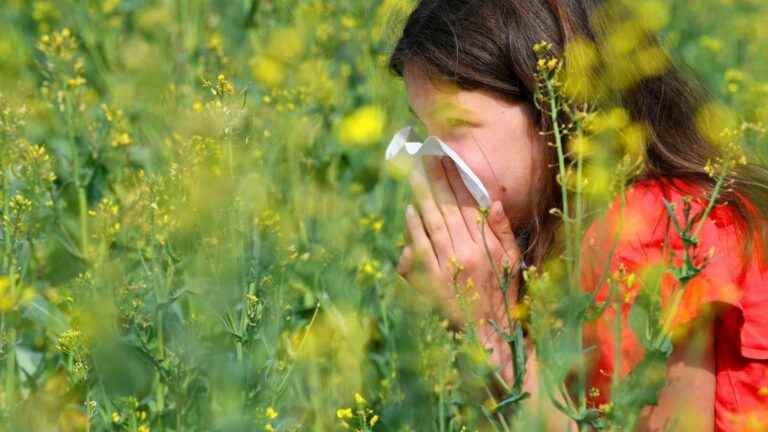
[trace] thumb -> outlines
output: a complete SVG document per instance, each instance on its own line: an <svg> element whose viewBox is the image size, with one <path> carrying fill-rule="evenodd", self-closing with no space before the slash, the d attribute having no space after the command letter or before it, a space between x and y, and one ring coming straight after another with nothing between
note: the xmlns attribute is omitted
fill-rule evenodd
<svg viewBox="0 0 768 432"><path fill-rule="evenodd" d="M500 201L496 201L492 204L488 218L488 224L491 229L499 241L508 257L513 261L509 264L514 264L521 254L509 220L504 211Z"/></svg>
<svg viewBox="0 0 768 432"><path fill-rule="evenodd" d="M412 259L413 261L412 251L410 246L406 246L403 250L397 266L397 271L400 275L404 277L411 271L412 267Z"/></svg>

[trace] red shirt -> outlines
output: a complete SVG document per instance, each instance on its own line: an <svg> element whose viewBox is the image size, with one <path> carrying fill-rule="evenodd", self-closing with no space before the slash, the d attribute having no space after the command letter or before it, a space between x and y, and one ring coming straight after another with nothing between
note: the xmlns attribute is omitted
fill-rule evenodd
<svg viewBox="0 0 768 432"><path fill-rule="evenodd" d="M677 337L685 337L686 326L707 308L716 305L714 346L716 382L714 411L716 431L737 431L768 430L768 268L758 258L762 252L759 242L755 239L753 252L741 260L745 247L745 229L732 206L721 205L713 207L698 236L701 257L714 246L713 254L707 266L687 284L672 326L674 343ZM644 356L644 349L628 324L627 317L634 297L640 288L639 277L643 268L650 264L663 262L662 253L665 237L669 234L669 247L675 254L673 262L677 267L682 261L683 243L672 225L662 201L662 197L674 203L677 220L683 225L682 196L693 195L691 215L695 215L707 206L708 195L694 186L676 178L666 182L656 179L637 181L626 190L625 211L621 212L621 196L615 199L605 214L595 220L586 232L582 244L582 286L591 292L602 281L595 300L599 302L606 300L609 294L608 285L601 276L615 233L617 241L610 263L610 275L621 265L638 276L631 286L621 285L625 297L622 306L622 355L620 376L624 376ZM608 402L613 362L614 306L608 306L599 319L586 323L584 334L585 346L596 345L589 374L589 387L597 387L600 394L595 400L595 405ZM661 305L670 304L672 292L680 285L671 273L665 272L661 279ZM673 188L670 182L683 189L684 193ZM750 210L755 208L740 196ZM618 226L623 212L623 229Z"/></svg>

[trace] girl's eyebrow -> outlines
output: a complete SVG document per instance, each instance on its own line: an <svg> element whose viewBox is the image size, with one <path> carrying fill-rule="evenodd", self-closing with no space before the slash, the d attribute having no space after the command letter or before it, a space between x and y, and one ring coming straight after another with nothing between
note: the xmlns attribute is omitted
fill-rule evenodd
<svg viewBox="0 0 768 432"><path fill-rule="evenodd" d="M466 108L457 104L451 100L447 98L440 98L430 110L430 114L436 114L441 118L458 117L462 118L471 114Z"/></svg>
<svg viewBox="0 0 768 432"><path fill-rule="evenodd" d="M440 101L436 106L432 107L429 111L430 113L436 111L444 116L459 117L463 118L467 116L471 117L471 112L465 108L458 105L452 102L446 101ZM410 104L408 104L408 108L411 114L421 121L418 115Z"/></svg>

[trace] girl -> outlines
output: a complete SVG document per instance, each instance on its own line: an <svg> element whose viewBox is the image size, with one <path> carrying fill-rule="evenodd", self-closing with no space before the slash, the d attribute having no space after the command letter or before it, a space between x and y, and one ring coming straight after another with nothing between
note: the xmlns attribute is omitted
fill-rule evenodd
<svg viewBox="0 0 768 432"><path fill-rule="evenodd" d="M534 103L537 63L532 45L547 40L559 59L570 42L580 37L600 46L614 23L625 18L625 9L596 0L421 0L410 15L389 61L389 68L404 80L411 109L430 135L439 136L463 158L484 183L494 201L483 234L497 269L504 259L518 269L525 264L538 266L561 252L556 232L561 218L548 210L562 207L555 149L540 132L551 130L551 124ZM737 163L731 174L698 234L699 250L707 252L708 265L687 286L672 324L674 349L668 363L666 384L658 396L658 404L645 407L638 421L640 430L660 430L685 410L694 410L696 417L687 419L686 429L728 431L768 428L768 271L765 266L766 218L768 214L768 175L760 165ZM727 157L711 136L698 128L696 115L708 101L706 91L687 78L664 56L664 68L648 70L647 63L620 70L619 79L638 73L633 79L611 88L611 97L601 96L600 101L616 100L633 121L646 125L648 132L642 151L642 169L631 178L623 197L617 197L605 214L594 220L583 237L581 283L586 291L597 291L596 302L607 300L603 268L632 274L662 260L670 250L682 255L683 243L672 227L662 198L675 204L677 220L682 221L682 209L687 202L695 213L704 210L715 183L707 161ZM481 295L479 330L506 380L511 381L511 355L486 321L503 322L504 302L478 226L479 211L451 161L429 157L425 159L428 178L410 175L415 201L406 210L408 242L399 260L398 271L416 286L428 288L456 323L462 322L450 281L457 262L463 266L463 282L471 279ZM613 320L617 310L608 305L600 318L585 325L584 346L597 345L589 359L588 384L596 406L609 410L611 376L615 367L624 376L643 356L642 347L625 321L638 284L627 283L625 301L621 308L622 328L621 365L614 365ZM534 396L529 402L546 409L550 428L563 431L568 419L550 406L539 390L537 360L529 342L525 388ZM508 292L513 303L524 285L519 271ZM587 83L611 74L607 61L589 75ZM663 277L662 303L667 304L675 281ZM650 32L642 38L646 47L659 48L657 39Z"/></svg>

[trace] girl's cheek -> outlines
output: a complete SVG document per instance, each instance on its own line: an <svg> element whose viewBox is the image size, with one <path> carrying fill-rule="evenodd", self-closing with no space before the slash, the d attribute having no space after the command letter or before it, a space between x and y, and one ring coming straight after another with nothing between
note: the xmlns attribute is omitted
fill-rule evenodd
<svg viewBox="0 0 768 432"><path fill-rule="evenodd" d="M470 140L465 140L452 147L462 159L479 178L491 195L495 197L494 190L497 187L494 174L494 168L490 165L495 157L499 155L488 154L484 154L488 152Z"/></svg>

